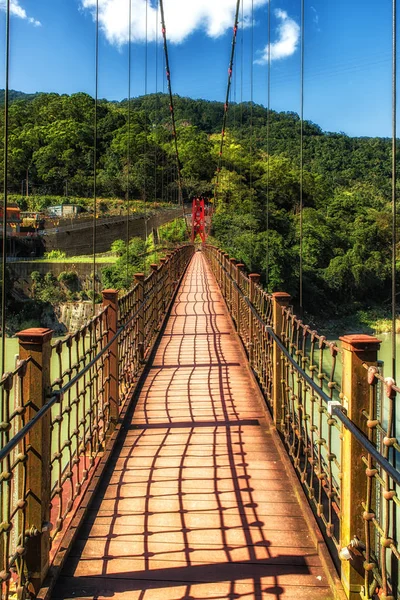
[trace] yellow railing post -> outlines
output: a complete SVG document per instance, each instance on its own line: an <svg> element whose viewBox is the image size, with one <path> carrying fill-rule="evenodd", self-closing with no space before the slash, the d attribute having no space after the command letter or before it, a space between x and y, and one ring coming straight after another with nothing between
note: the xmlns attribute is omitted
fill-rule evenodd
<svg viewBox="0 0 400 600"><path fill-rule="evenodd" d="M135 279L135 284L137 284L137 307L141 306L138 315L138 355L139 361L143 361L144 357L144 344L145 346L144 331L145 326L144 319L144 306L142 306L144 299L144 273L137 273L134 275Z"/></svg>
<svg viewBox="0 0 400 600"><path fill-rule="evenodd" d="M249 361L252 368L254 365L254 332L255 334L254 325L254 317L251 308L249 308L249 328L248 337L249 335L248 343ZM260 279L260 275L253 273L249 275L249 299L251 304L255 303L254 302L255 294L255 286L259 283Z"/></svg>
<svg viewBox="0 0 400 600"><path fill-rule="evenodd" d="M168 268L167 262L167 258L160 258L160 274L161 282L164 281L164 290L162 285L158 284L158 300L159 320L164 312L167 304L168 294L168 279L166 275L166 271Z"/></svg>
<svg viewBox="0 0 400 600"><path fill-rule="evenodd" d="M358 428L366 433L366 420L363 416L363 411L369 412L369 385L366 371L362 363L372 366L377 366L377 353L381 344L377 338L367 335L347 335L341 337L343 353L343 365L342 380L343 404L348 416ZM344 428L343 435L341 462L342 466L340 534L340 543L342 548L348 545L355 535L361 539L364 537L364 512L362 504L366 497L367 477L365 473L365 465L362 460L363 448L352 434ZM342 583L349 600L359 600L361 589L364 583L364 577L354 568L354 561L342 560L341 575ZM372 518L372 515L365 515L366 518Z"/></svg>
<svg viewBox="0 0 400 600"><path fill-rule="evenodd" d="M50 526L51 474L50 464L51 442L50 424L52 412L48 411L37 423L27 435L26 442L30 449L28 457L26 489L30 491L26 500L26 525L29 530L29 535L26 545L26 565L30 575L30 581L37 593L49 567L50 535ZM47 402L50 389L50 367L52 330L41 328L33 328L22 331L17 334L19 341L19 357L22 361L31 358L27 366L27 371L23 381L23 388L24 398L29 399L26 422L32 419L40 408ZM22 532L23 536L28 532Z"/></svg>
<svg viewBox="0 0 400 600"><path fill-rule="evenodd" d="M169 302L169 300L172 296L172 292L171 271L171 254L169 251L166 255L165 269L166 268L167 269L166 274L166 284L165 282L166 290L167 302Z"/></svg>
<svg viewBox="0 0 400 600"><path fill-rule="evenodd" d="M177 283L178 279L179 279L178 275L177 258L177 250L174 250L172 255L173 275L173 289L175 290Z"/></svg>
<svg viewBox="0 0 400 600"><path fill-rule="evenodd" d="M283 376L282 353L277 344L273 341L273 369L272 392L272 409L275 426L280 430L283 426L282 420L283 416L283 402L282 385L284 385ZM282 309L288 306L291 298L290 294L283 292L276 292L272 294L273 298L273 329L276 335L283 341L283 326L284 322Z"/></svg>
<svg viewBox="0 0 400 600"><path fill-rule="evenodd" d="M109 349L105 367L105 376L107 383L105 387L105 404L109 406L109 410L110 424L114 425L118 422L119 414L119 368L118 345L118 340L115 340ZM108 342L114 337L117 332L118 324L118 291L113 289L107 289L102 292L104 308L108 307L107 317L108 333ZM113 427L111 426L109 432L112 432Z"/></svg>
<svg viewBox="0 0 400 600"><path fill-rule="evenodd" d="M236 266L237 260L234 258L230 258L228 264L228 271L230 276L229 283L229 293L230 303L229 305L231 313L236 322L235 296L234 291L234 282L236 279L235 270L236 272Z"/></svg>
<svg viewBox="0 0 400 600"><path fill-rule="evenodd" d="M152 297L151 301L152 305L152 315L151 319L152 323L152 332L156 332L159 315L158 312L158 288L159 268L157 263L151 263L150 267L152 271L151 275L152 277Z"/></svg>
<svg viewBox="0 0 400 600"><path fill-rule="evenodd" d="M227 304L229 304L228 291L229 277L228 279L229 267L228 263L229 255L230 254L224 253L223 254L223 287L222 292L223 290L223 295Z"/></svg>
<svg viewBox="0 0 400 600"><path fill-rule="evenodd" d="M222 258L220 249L216 249L216 259L217 269L216 274L217 282L220 288L221 288L221 278L222 268L221 264Z"/></svg>
<svg viewBox="0 0 400 600"><path fill-rule="evenodd" d="M236 264L236 280L237 288L235 296L236 296L237 318L237 329L240 336L241 333L241 322L240 299L240 274L244 269L245 265L241 263L237 263L239 264Z"/></svg>
<svg viewBox="0 0 400 600"><path fill-rule="evenodd" d="M230 291L230 310L233 317L236 323L236 313L235 300L234 281L236 281L236 266L237 260L233 258L229 258L229 263L230 287L229 285Z"/></svg>

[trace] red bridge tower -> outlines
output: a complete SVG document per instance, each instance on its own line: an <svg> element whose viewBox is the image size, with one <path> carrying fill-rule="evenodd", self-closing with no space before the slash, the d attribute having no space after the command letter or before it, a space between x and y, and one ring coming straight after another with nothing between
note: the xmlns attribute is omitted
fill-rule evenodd
<svg viewBox="0 0 400 600"><path fill-rule="evenodd" d="M197 199L193 199L192 210L192 231L191 240L193 243L197 236L198 234L204 244L206 240L205 215L205 210L204 199L195 198Z"/></svg>

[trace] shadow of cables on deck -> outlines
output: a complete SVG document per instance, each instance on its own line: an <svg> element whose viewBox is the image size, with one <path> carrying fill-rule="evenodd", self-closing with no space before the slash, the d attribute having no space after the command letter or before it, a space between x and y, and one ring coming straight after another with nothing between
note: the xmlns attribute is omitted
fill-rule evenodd
<svg viewBox="0 0 400 600"><path fill-rule="evenodd" d="M268 450L268 462L257 467L260 453L265 454L259 420L246 412L237 400L246 390L238 390L231 371L240 368L240 354L222 343L220 339L232 335L231 326L220 307L221 298L205 277L197 259L191 276L185 278L138 397L130 425L124 428L102 481L101 489L91 505L85 522L56 587L53 599L118 597L134 600L262 599L266 598L298 598L297 583L302 582L302 598L324 600L326 587L316 576L310 585L310 575L317 560L314 547L308 542L304 523L295 515L296 505L280 476L279 460L274 446ZM295 593L286 595L287 585Z"/></svg>

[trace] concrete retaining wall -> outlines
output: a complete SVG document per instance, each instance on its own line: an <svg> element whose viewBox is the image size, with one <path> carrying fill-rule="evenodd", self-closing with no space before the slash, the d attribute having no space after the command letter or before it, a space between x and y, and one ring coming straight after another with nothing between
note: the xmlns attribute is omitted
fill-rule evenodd
<svg viewBox="0 0 400 600"><path fill-rule="evenodd" d="M64 228L57 233L53 233L43 237L46 252L57 249L65 252L67 256L87 255L92 253L93 249L93 228L91 223L83 224L78 222L69 228ZM110 220L98 221L96 229L96 250L98 253L107 252L110 248L112 243L117 239L126 239L126 232L127 228L126 217L117 217ZM155 215L145 220L143 217L139 218L132 218L129 223L129 229L130 237L138 236L145 239L146 235L146 228L149 235L153 228L157 228L181 215L181 208L176 208L161 210Z"/></svg>

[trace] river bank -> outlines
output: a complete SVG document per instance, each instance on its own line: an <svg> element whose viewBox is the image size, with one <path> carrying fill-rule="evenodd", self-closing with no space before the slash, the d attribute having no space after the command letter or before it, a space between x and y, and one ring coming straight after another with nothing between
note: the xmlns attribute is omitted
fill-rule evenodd
<svg viewBox="0 0 400 600"><path fill-rule="evenodd" d="M303 320L317 330L320 334L331 337L336 337L347 334L354 333L374 334L387 333L391 333L392 329L392 320L390 311L379 307L369 309L356 311L356 312L336 318L329 319L316 317L306 314ZM400 333L400 317L396 321L396 333Z"/></svg>

